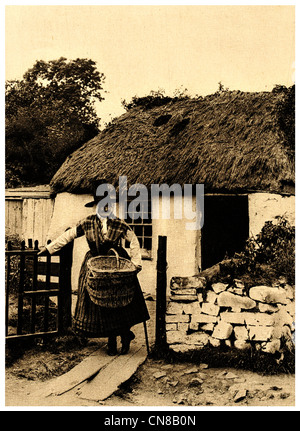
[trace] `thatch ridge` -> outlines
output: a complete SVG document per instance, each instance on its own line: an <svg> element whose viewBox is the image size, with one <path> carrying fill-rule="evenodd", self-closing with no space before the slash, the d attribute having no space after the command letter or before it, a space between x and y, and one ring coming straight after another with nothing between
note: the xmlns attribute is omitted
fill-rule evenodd
<svg viewBox="0 0 300 431"><path fill-rule="evenodd" d="M206 192L224 192L263 191L279 193L291 192L294 186L295 166L286 137L280 127L278 119L278 106L284 98L284 92L271 92L249 93L237 91L225 92L197 99L180 99L152 109L133 108L115 120L98 135L68 157L51 181L51 186L55 193L64 191L79 193L90 192L93 180L105 178L109 183L117 186L119 176L127 175L128 185L139 183L149 186L153 184L204 184Z"/></svg>

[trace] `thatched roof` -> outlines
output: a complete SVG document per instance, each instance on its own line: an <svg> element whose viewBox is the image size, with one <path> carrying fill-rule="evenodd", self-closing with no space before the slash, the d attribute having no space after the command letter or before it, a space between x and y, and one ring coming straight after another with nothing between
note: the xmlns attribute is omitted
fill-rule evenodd
<svg viewBox="0 0 300 431"><path fill-rule="evenodd" d="M286 96L286 92L278 91L257 93L231 92L226 91L203 98L193 99L187 98L170 101L162 106L146 107L134 107L115 120L98 135L68 157L51 181L51 186L54 192L67 191L77 193L89 192L94 181L101 178L116 186L120 175L127 175L128 185L139 183L149 186L151 184L204 184L206 192L221 192L264 191L280 193L292 192L294 184L295 164L292 150L282 126L284 122L278 115L278 108Z"/></svg>

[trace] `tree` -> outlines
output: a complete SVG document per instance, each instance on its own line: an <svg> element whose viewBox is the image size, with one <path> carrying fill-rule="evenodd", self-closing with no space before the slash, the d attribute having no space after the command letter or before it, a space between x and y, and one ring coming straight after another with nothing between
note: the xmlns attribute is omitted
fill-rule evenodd
<svg viewBox="0 0 300 431"><path fill-rule="evenodd" d="M103 84L105 79L104 74L97 71L95 61L85 59L67 60L62 57L60 59L47 62L41 60L36 62L34 66L25 73L21 81L6 81L6 162L7 174L6 181L8 186L12 186L41 183L47 183L51 178L68 154L99 133L99 122L94 105L96 100L102 101Z"/></svg>

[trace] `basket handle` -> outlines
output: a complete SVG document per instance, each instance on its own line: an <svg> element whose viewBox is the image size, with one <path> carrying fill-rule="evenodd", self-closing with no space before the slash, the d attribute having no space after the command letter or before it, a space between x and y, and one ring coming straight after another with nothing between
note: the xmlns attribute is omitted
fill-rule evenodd
<svg viewBox="0 0 300 431"><path fill-rule="evenodd" d="M119 270L120 266L120 262L119 255L115 249L111 248L108 252L108 255L111 251L114 252L117 262L117 267Z"/></svg>

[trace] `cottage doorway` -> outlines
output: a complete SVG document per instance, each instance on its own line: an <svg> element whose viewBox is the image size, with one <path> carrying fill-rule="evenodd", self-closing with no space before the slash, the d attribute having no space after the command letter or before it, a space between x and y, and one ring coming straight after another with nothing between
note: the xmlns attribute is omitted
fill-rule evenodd
<svg viewBox="0 0 300 431"><path fill-rule="evenodd" d="M204 205L204 225L201 231L201 256L202 270L206 269L228 257L232 257L234 253L242 250L249 235L248 196L209 195L205 196Z"/></svg>

